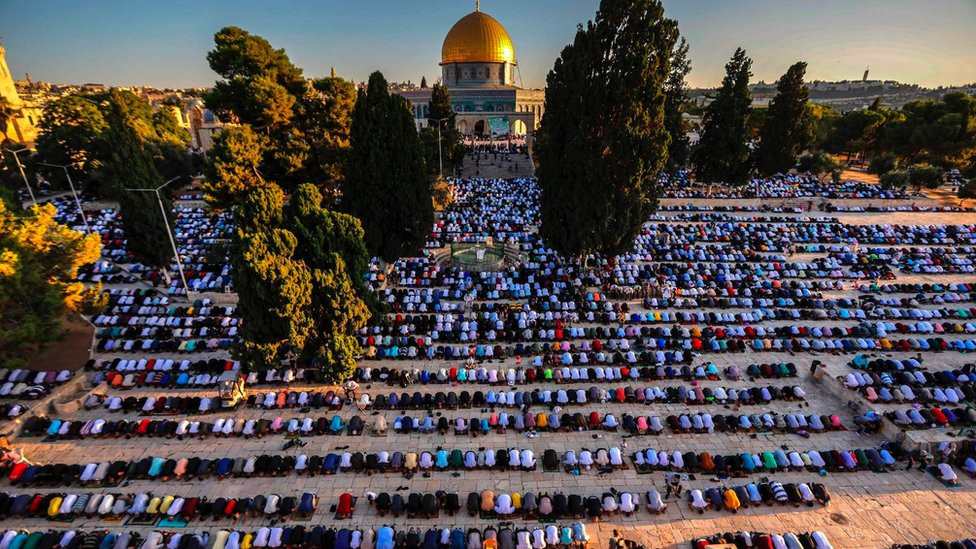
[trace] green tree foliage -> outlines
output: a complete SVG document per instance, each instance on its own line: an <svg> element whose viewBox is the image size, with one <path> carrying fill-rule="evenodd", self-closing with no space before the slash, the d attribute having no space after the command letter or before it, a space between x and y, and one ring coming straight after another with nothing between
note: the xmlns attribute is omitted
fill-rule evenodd
<svg viewBox="0 0 976 549"><path fill-rule="evenodd" d="M815 175L820 179L825 175L829 175L833 181L838 181L842 170L843 166L823 151L818 150L814 150L803 155L798 159L797 168L801 173L807 173Z"/></svg>
<svg viewBox="0 0 976 549"><path fill-rule="evenodd" d="M403 97L389 94L387 82L381 73L375 71L370 77L367 89L361 90L354 109L351 133L351 150L343 197L345 209L361 220L365 234L365 241L370 253L389 261L418 253L433 222L432 183L427 171L419 138L409 106Z"/></svg>
<svg viewBox="0 0 976 549"><path fill-rule="evenodd" d="M784 173L793 168L800 154L811 145L814 137L813 120L808 105L809 91L804 82L807 63L797 62L779 79L776 95L770 103L767 115L761 130L759 142L756 152L756 168L760 174L768 176L777 173Z"/></svg>
<svg viewBox="0 0 976 549"><path fill-rule="evenodd" d="M909 183L909 175L907 170L894 170L880 176L879 182L882 187L887 189L894 188L905 188Z"/></svg>
<svg viewBox="0 0 976 549"><path fill-rule="evenodd" d="M878 138L886 119L885 113L872 110L857 110L848 112L834 120L824 144L826 150L835 153L846 153L849 157L855 153L862 154L869 150L875 150Z"/></svg>
<svg viewBox="0 0 976 549"><path fill-rule="evenodd" d="M621 2L602 0L594 21L578 29L573 43L564 48L547 78L545 113L536 147L541 191L541 234L549 245L566 255L579 256L593 252L618 253L630 247L647 216L655 209L660 191L657 180L666 160L669 137L664 125L665 83L669 73L669 61L678 36L677 22L665 18L662 4L656 0Z"/></svg>
<svg viewBox="0 0 976 549"><path fill-rule="evenodd" d="M205 96L207 106L226 120L240 123L266 138L262 148L260 171L264 179L275 182L288 192L293 191L300 183L311 182L325 191L330 200L334 200L344 175L344 164L348 155L351 115L356 93L352 83L333 77L314 80L309 83L303 78L301 69L292 64L284 50L274 48L263 38L236 27L225 27L214 36L215 48L206 55L210 66L221 78ZM238 194L222 195L218 193L210 199L215 206L221 200L239 198ZM213 181L214 185L221 186L221 181Z"/></svg>
<svg viewBox="0 0 976 549"><path fill-rule="evenodd" d="M131 128L144 143L159 172L167 179L179 176L187 183L193 171L192 161L186 147L189 142L189 133L179 125L171 109L164 107L154 112L146 100L128 91L112 90L108 92L67 95L46 105L39 125L40 133L36 142L37 152L35 158L40 162L67 166L71 177L77 183L84 182L88 190L111 197L115 189L106 184L108 174L101 171L106 160L102 155L107 149L105 141L108 135L108 119L114 104L124 103L131 117ZM58 182L64 179L61 169L37 166L42 174L51 181Z"/></svg>
<svg viewBox="0 0 976 549"><path fill-rule="evenodd" d="M908 171L909 180L912 186L919 189L923 186L930 189L934 189L939 187L943 180L944 171L942 168L925 163L919 163L911 166Z"/></svg>
<svg viewBox="0 0 976 549"><path fill-rule="evenodd" d="M895 154L907 164L924 162L943 167L964 169L976 155L976 98L959 92L953 92L945 95L941 101L925 100L906 103L899 112L902 116L886 121L880 140L880 147Z"/></svg>
<svg viewBox="0 0 976 549"><path fill-rule="evenodd" d="M329 380L338 381L348 376L354 369L361 349L354 334L366 324L370 313L362 297L367 291L363 280L368 264L361 226L354 217L324 209L320 192L311 184L300 185L286 207L281 189L274 183L250 189L235 210L236 231L231 254L239 298L238 310L242 317L241 342L234 350L235 355L254 367L271 368L292 351L303 363L318 368Z"/></svg>
<svg viewBox="0 0 976 549"><path fill-rule="evenodd" d="M138 120L131 110L131 105L118 92L111 95L111 111L107 119L109 126L102 141L103 150L99 153L104 163L102 167L104 181L112 187L119 200L122 225L127 241L127 249L143 263L157 267L166 267L173 256L165 221L155 192L126 191L125 189L155 189L165 182L156 167L148 145L138 132ZM163 204L171 226L173 221L172 206L164 193Z"/></svg>
<svg viewBox="0 0 976 549"><path fill-rule="evenodd" d="M680 42L676 44L671 54L670 69L665 85L664 123L670 138L668 149L668 157L665 169L668 173L673 174L687 165L689 160L689 139L686 133L688 129L682 116L689 99L689 90L686 79L691 70L691 64L688 55L688 45L685 39L681 37Z"/></svg>
<svg viewBox="0 0 976 549"><path fill-rule="evenodd" d="M77 269L98 259L101 252L101 240L97 234L85 235L58 223L55 218L57 210L51 205L35 206L19 215L8 209L4 202L0 201L0 365L9 368L24 366L28 357L45 347L61 335L61 321L66 313L86 312L85 307L94 303L101 294L99 287L86 288L82 283L73 282Z"/></svg>
<svg viewBox="0 0 976 549"><path fill-rule="evenodd" d="M721 182L737 185L744 184L748 179L750 173L747 117L749 113L751 101L751 94L748 87L751 71L752 61L741 47L737 49L726 66L726 73L717 96L706 108L703 118L703 130L694 155L698 181Z"/></svg>
<svg viewBox="0 0 976 549"><path fill-rule="evenodd" d="M312 80L312 87L303 97L298 123L303 137L308 144L308 158L304 166L304 180L318 182L330 202L334 202L344 179L344 167L350 151L350 139L351 119L357 95L356 87L352 82L335 77Z"/></svg>
<svg viewBox="0 0 976 549"><path fill-rule="evenodd" d="M207 201L212 207L219 208L225 205L238 203L245 194L263 183L259 169L266 144L266 137L256 133L248 126L233 126L224 129L214 140L213 146L208 154L208 161L205 168L205 180L203 187Z"/></svg>
<svg viewBox="0 0 976 549"><path fill-rule="evenodd" d="M423 144L426 163L430 175L437 174L442 160L445 174L451 175L463 161L465 152L460 131L456 128L456 115L453 109L449 92L446 86L436 82L431 89L431 98L428 108L428 125L419 132ZM437 142L440 134L440 143ZM437 132L440 125L440 133Z"/></svg>
<svg viewBox="0 0 976 549"><path fill-rule="evenodd" d="M976 179L972 180L969 180L960 185L957 194L960 199L971 199L976 198Z"/></svg>
<svg viewBox="0 0 976 549"><path fill-rule="evenodd" d="M892 171L898 167L897 157L892 152L887 152L879 156L874 157L870 160L867 172L881 176Z"/></svg>

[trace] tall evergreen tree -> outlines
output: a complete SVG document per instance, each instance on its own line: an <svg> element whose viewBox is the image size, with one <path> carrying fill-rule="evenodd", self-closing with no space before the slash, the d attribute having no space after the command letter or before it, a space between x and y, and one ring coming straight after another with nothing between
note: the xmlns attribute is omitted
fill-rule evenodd
<svg viewBox="0 0 976 549"><path fill-rule="evenodd" d="M748 87L752 61L742 48L737 48L730 61L726 65L726 73L718 94L706 109L703 118L703 130L695 154L695 163L698 181L726 183L736 185L744 184L748 179L750 171L749 158L749 134L747 122L751 101L751 94Z"/></svg>
<svg viewBox="0 0 976 549"><path fill-rule="evenodd" d="M800 154L812 144L814 137L813 117L808 104L810 92L804 83L804 79L807 63L797 62L781 77L777 85L777 94L770 103L760 134L759 144L756 150L756 170L763 175L770 175L781 172L786 172L794 167Z"/></svg>
<svg viewBox="0 0 976 549"><path fill-rule="evenodd" d="M381 73L375 71L370 77L367 89L360 91L353 114L351 134L351 150L343 197L346 209L361 220L365 234L365 242L371 253L388 261L418 253L432 224L433 216L431 180L427 173L422 149L411 111L405 99L389 93L387 82Z"/></svg>
<svg viewBox="0 0 976 549"><path fill-rule="evenodd" d="M261 135L256 133L247 125L226 127L214 140L213 146L208 154L208 161L205 167L205 181L203 187L207 202L213 207L218 209L238 203L250 190L264 183L259 170L267 140Z"/></svg>
<svg viewBox="0 0 976 549"><path fill-rule="evenodd" d="M453 109L449 91L446 86L436 82L432 88L431 97L428 107L428 125L421 130L421 138L424 148L426 164L430 173L437 174L442 161L445 173L450 175L463 160L464 152L461 133L456 126L456 114ZM441 141L438 144L438 135Z"/></svg>
<svg viewBox="0 0 976 549"><path fill-rule="evenodd" d="M240 340L233 350L234 356L255 368L273 368L290 351L301 354L312 331L310 309L312 301L312 275L304 263L294 257L298 241L292 233L280 228L284 196L278 185L268 184L251 190L235 210L235 233L231 247L231 260L238 297L237 311L241 318Z"/></svg>
<svg viewBox="0 0 976 549"><path fill-rule="evenodd" d="M668 150L668 158L665 170L672 174L685 167L688 163L689 139L686 133L682 116L684 108L689 99L686 78L691 70L691 64L688 55L688 44L682 37L680 41L675 47L671 54L670 71L665 84L665 126L670 138Z"/></svg>
<svg viewBox="0 0 976 549"><path fill-rule="evenodd" d="M128 105L118 92L113 92L110 100L112 105L108 119L108 128L103 144L104 149L101 154L105 179L113 188L119 199L122 226L126 239L126 248L141 262L151 266L165 268L173 258L166 223L155 192L129 191L124 189L155 189L164 183L144 140L137 134L137 122ZM171 226L174 220L171 203L164 192L162 198L163 208Z"/></svg>
<svg viewBox="0 0 976 549"><path fill-rule="evenodd" d="M664 126L665 81L669 73L669 59L678 36L677 23L664 17L664 8L659 0L616 1L602 0L594 21L578 29L573 43L564 48L547 78L545 112L536 149L541 190L541 234L548 244L565 255L579 256L593 252L617 253L630 248L644 221L656 206L659 193L658 176L666 160L669 138Z"/></svg>

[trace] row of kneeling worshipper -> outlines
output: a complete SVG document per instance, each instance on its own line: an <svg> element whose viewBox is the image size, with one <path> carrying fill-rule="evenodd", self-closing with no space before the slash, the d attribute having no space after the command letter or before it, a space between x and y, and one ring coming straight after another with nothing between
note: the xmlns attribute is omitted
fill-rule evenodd
<svg viewBox="0 0 976 549"><path fill-rule="evenodd" d="M262 527L249 531L223 529L215 531L178 532L168 531L48 530L40 531L6 530L0 538L0 549L240 549L263 548L318 549L531 549L584 547L591 538L583 522L561 526L550 524L533 528L440 528L420 529L415 527L398 529L388 526L361 529L303 525Z"/></svg>
<svg viewBox="0 0 976 549"><path fill-rule="evenodd" d="M254 497L229 498L182 497L141 492L124 494L98 493L0 494L0 517L19 519L29 517L59 520L81 517L115 518L120 517L166 517L188 521L195 519L223 519L236 520L243 517L269 517L280 519L311 516L317 508L317 496L307 491L299 496L283 496L276 494L258 495Z"/></svg>
<svg viewBox="0 0 976 549"><path fill-rule="evenodd" d="M788 504L798 507L802 504L813 506L815 502L828 506L830 499L829 490L821 483L783 483L775 481L771 481L726 487L711 487L704 489L693 488L688 490L688 508L701 514L708 509L716 511L726 510L735 513L741 508L763 505Z"/></svg>
<svg viewBox="0 0 976 549"><path fill-rule="evenodd" d="M219 418L212 422L208 422L185 418L181 420L170 419L108 420L101 418L82 420L66 420L35 416L24 422L23 434L40 434L63 439L89 438L148 437L195 437L199 438L240 436L246 438L260 438L267 435L287 434L318 435L361 435L366 425L362 417L354 416L345 422L338 414L330 418L325 417L313 418L309 417L285 419L281 417L256 419L232 418Z"/></svg>
<svg viewBox="0 0 976 549"><path fill-rule="evenodd" d="M755 532L739 531L741 532L718 534L704 538L697 538L691 542L691 549L704 549L710 545L730 544L740 549L834 549L823 532L774 534Z"/></svg>
<svg viewBox="0 0 976 549"><path fill-rule="evenodd" d="M527 518L553 519L590 517L594 518L621 513L628 516L640 510L641 496L635 493L614 491L605 493L601 496L587 496L578 494L548 493L538 494L530 493L496 493L490 489L479 492L470 492L464 501L463 506L470 516L476 516L480 513L492 513L505 517L517 515ZM408 518L426 517L435 519L441 510L453 516L462 509L462 501L459 494L440 491L433 494L412 493L406 496L399 493L379 493L367 492L367 499L381 517L391 513L395 518L405 514ZM656 514L666 511L667 505L655 489L645 493L647 511ZM350 502L351 495L343 494L337 507L342 519L352 516L351 502L344 505L343 501Z"/></svg>
<svg viewBox="0 0 976 549"><path fill-rule="evenodd" d="M364 392L356 401L358 409L449 409L492 406L511 406L556 404L563 406L592 402L631 403L661 402L692 405L736 403L742 405L770 403L775 400L800 401L805 399L805 391L801 386L712 387L682 386L619 387L607 390L594 387L583 389L538 389L534 391L447 391L380 394L374 397ZM85 408L90 410L102 407L111 412L137 412L148 415L189 414L215 413L222 410L220 398L215 396L179 396L151 395L122 397L93 394L87 397L84 403ZM336 392L283 391L250 394L246 406L259 409L272 409L341 407L342 399Z"/></svg>
<svg viewBox="0 0 976 549"><path fill-rule="evenodd" d="M471 383L476 384L504 384L509 385L533 383L575 383L581 381L612 381L626 379L659 380L671 379L694 380L717 380L723 375L732 380L745 376L757 378L775 378L796 377L797 367L791 363L763 364L751 364L743 370L736 366L730 366L721 371L712 363L706 363L696 367L663 365L635 367L624 366L562 367L525 365L512 368L487 368L470 361L460 367L447 367L434 370L417 368L403 369L385 367L367 367L357 368L352 377L359 382L387 382L395 385L403 381L408 383L437 384Z"/></svg>
<svg viewBox="0 0 976 549"><path fill-rule="evenodd" d="M656 450L650 448L636 452L631 456L637 470L656 470L722 472L738 475L747 475L757 472L787 470L832 471L852 471L863 470L880 471L891 470L903 452L891 444L877 449L872 448L843 451L834 450L786 451L779 449L759 453L719 454Z"/></svg>
<svg viewBox="0 0 976 549"><path fill-rule="evenodd" d="M0 461L0 472L11 484L53 486L113 484L122 480L157 479L163 481L172 479L203 480L212 477L240 477L283 476L293 473L310 476L335 474L341 472L391 472L414 471L420 468L450 470L464 469L533 470L539 463L532 449L498 449L487 449L482 451L440 450L420 452L382 451L376 453L348 452L319 455L267 455L233 458L175 458L149 457L128 461L122 460L74 464L56 464L34 465L23 462ZM546 470L558 470L561 464L573 468L625 468L620 447L607 449L568 451L562 461L554 449L544 450L542 462Z"/></svg>
<svg viewBox="0 0 976 549"><path fill-rule="evenodd" d="M976 538L969 538L957 540L940 540L922 544L894 544L891 549L976 549Z"/></svg>

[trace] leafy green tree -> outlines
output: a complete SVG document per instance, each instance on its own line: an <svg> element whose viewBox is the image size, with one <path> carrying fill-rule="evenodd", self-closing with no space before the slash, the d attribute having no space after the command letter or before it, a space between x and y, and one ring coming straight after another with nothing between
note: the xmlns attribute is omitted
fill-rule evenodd
<svg viewBox="0 0 976 549"><path fill-rule="evenodd" d="M58 223L56 219L56 209L51 205L34 206L20 215L9 210L4 202L0 201L0 364L7 368L20 367L28 363L28 358L62 335L61 322L66 314L87 313L101 298L101 289L96 286L88 288L74 280L77 269L98 259L101 253L101 240L97 234L84 235Z"/></svg>
<svg viewBox="0 0 976 549"><path fill-rule="evenodd" d="M375 71L370 77L367 88L360 91L353 114L351 133L351 150L343 195L345 208L362 222L367 247L372 254L391 262L400 257L417 254L424 243L433 221L431 180L427 173L419 138L409 106L403 97L389 94L387 82L381 73Z"/></svg>
<svg viewBox="0 0 976 549"><path fill-rule="evenodd" d="M930 189L934 189L939 187L943 181L944 171L942 168L925 163L920 163L910 166L908 171L909 181L916 189L921 189L923 186Z"/></svg>
<svg viewBox="0 0 976 549"><path fill-rule="evenodd" d="M893 170L880 176L879 183L882 187L887 189L894 188L905 188L909 183L909 175L907 170Z"/></svg>
<svg viewBox="0 0 976 549"><path fill-rule="evenodd" d="M220 209L238 203L243 196L251 190L263 184L260 169L263 154L267 139L246 126L229 126L216 136L212 147L208 154L208 161L205 168L205 180L203 187L207 201L212 207Z"/></svg>
<svg viewBox="0 0 976 549"><path fill-rule="evenodd" d="M823 175L829 175L834 182L839 181L843 166L823 151L815 150L802 155L798 160L797 167L798 171L815 175L822 181Z"/></svg>
<svg viewBox="0 0 976 549"><path fill-rule="evenodd" d="M837 153L845 153L849 157L856 153L862 154L869 150L875 150L878 138L886 119L885 114L871 110L857 110L846 113L835 119L824 143L826 151Z"/></svg>
<svg viewBox="0 0 976 549"><path fill-rule="evenodd" d="M225 27L214 36L215 48L206 55L210 66L221 78L204 98L208 106L224 119L248 126L268 139L262 149L260 172L264 179L275 182L288 192L293 191L300 183L311 182L323 190L333 202L344 176L346 160L348 156L351 114L356 94L353 84L336 77L324 78L306 82L300 69L291 63L284 50L274 48L263 38L236 27Z"/></svg>
<svg viewBox="0 0 976 549"><path fill-rule="evenodd" d="M892 152L887 152L879 156L874 157L870 160L868 168L868 173L876 174L880 176L892 171L898 167L897 157Z"/></svg>
<svg viewBox="0 0 976 549"><path fill-rule="evenodd" d="M322 195L314 185L302 184L296 189L286 209L286 228L296 235L298 242L295 255L311 268L334 272L339 269L337 258L342 260L343 270L347 273L358 300L370 304L372 309L378 307L374 294L366 285L365 280L369 267L369 255L364 242L364 233L360 221L353 216L328 209L324 206ZM355 309L356 302L350 302L349 307Z"/></svg>
<svg viewBox="0 0 976 549"><path fill-rule="evenodd" d="M677 22L665 18L660 0L621 2L602 0L594 21L578 29L573 43L564 48L547 78L545 112L536 146L541 191L541 234L548 244L565 255L580 256L594 252L618 253L629 248L649 214L656 208L659 193L658 178L666 160L669 137L665 127L665 83L669 73L669 61L678 36Z"/></svg>
<svg viewBox="0 0 976 549"><path fill-rule="evenodd" d="M706 108L703 118L703 130L694 155L698 181L723 182L735 185L744 184L748 179L750 171L749 159L750 155L747 120L751 103L751 94L748 87L751 71L752 61L742 48L737 48L731 59L726 65L726 74L716 97Z"/></svg>
<svg viewBox="0 0 976 549"><path fill-rule="evenodd" d="M352 82L336 77L313 79L311 89L303 96L297 121L304 140L308 143L308 160L304 163L304 180L318 182L330 203L335 201L344 178L344 167L350 151L350 134L352 115L357 95L356 87Z"/></svg>
<svg viewBox="0 0 976 549"><path fill-rule="evenodd" d="M111 185L119 199L122 226L126 239L126 247L137 259L148 265L165 268L172 259L172 251L167 233L166 222L154 192L128 191L124 189L155 189L164 182L154 163L149 147L137 131L138 120L132 113L130 104L118 93L113 93L110 100L111 106L107 120L109 127L102 142L103 175L107 184ZM164 194L163 205L172 227L173 223L172 205Z"/></svg>
<svg viewBox="0 0 976 549"><path fill-rule="evenodd" d="M899 117L888 120L885 124L880 139L880 147L895 154L907 164L924 162L948 168L952 167L962 169L976 156L976 98L959 92L953 92L945 95L941 101L924 100L907 103L898 111Z"/></svg>
<svg viewBox="0 0 976 549"><path fill-rule="evenodd" d="M108 127L104 112L92 97L81 94L71 94L48 103L38 124L39 134L36 142L37 154L43 162L61 165L67 165L71 176L76 182L86 179L96 166L98 161L97 154L100 139Z"/></svg>
<svg viewBox="0 0 976 549"><path fill-rule="evenodd" d="M355 334L366 324L370 313L362 296L368 291L363 279L368 265L362 230L356 218L324 209L320 192L311 184L300 185L286 207L281 189L274 183L250 189L234 212L237 230L232 249L232 261L239 298L238 310L242 318L242 341L234 350L237 356L260 368L271 368L291 352L302 362L317 369L329 380L338 381L348 376L356 366L356 356L362 353Z"/></svg>
<svg viewBox="0 0 976 549"><path fill-rule="evenodd" d="M465 152L462 141L462 136L456 125L456 115L453 109L450 94L446 86L436 82L431 89L431 97L428 107L428 125L419 132L423 144L426 163L430 174L438 174L440 163L443 162L444 172L451 175L463 161Z"/></svg>
<svg viewBox="0 0 976 549"><path fill-rule="evenodd" d="M686 79L691 70L691 64L688 55L688 45L683 36L672 51L670 61L670 70L665 85L664 123L670 138L668 149L668 158L665 169L669 173L673 174L687 165L689 158L689 140L686 125L683 118L684 109L689 100L689 90Z"/></svg>
<svg viewBox="0 0 976 549"><path fill-rule="evenodd" d="M208 53L207 59L212 70L222 77L204 97L207 107L223 119L251 125L257 129L268 130L290 121L296 101L295 97L304 91L305 85L301 70L293 65L283 49L274 49L265 39L234 26L228 26L219 31L214 35L215 49Z"/></svg>
<svg viewBox="0 0 976 549"><path fill-rule="evenodd" d="M807 66L806 62L797 62L779 79L776 95L770 103L767 115L761 131L755 162L758 172L763 175L787 172L795 166L798 156L813 143L813 120L808 106L809 90L803 82Z"/></svg>
<svg viewBox="0 0 976 549"><path fill-rule="evenodd" d="M130 116L132 130L144 143L157 168L166 180L179 176L187 183L193 170L191 159L186 147L190 136L179 124L169 107L154 112L146 100L128 91L113 90L91 94L72 94L58 99L48 104L39 123L40 132L36 144L37 150L36 159L40 162L67 166L71 177L76 184L84 183L88 190L107 197L114 197L114 188L106 183L108 174L101 171L106 159L101 156L107 150L108 120L114 104L123 103ZM62 169L38 166L38 170L49 180L57 182L63 180Z"/></svg>
<svg viewBox="0 0 976 549"><path fill-rule="evenodd" d="M971 199L976 198L976 180L968 180L959 186L957 193L958 197L962 200Z"/></svg>

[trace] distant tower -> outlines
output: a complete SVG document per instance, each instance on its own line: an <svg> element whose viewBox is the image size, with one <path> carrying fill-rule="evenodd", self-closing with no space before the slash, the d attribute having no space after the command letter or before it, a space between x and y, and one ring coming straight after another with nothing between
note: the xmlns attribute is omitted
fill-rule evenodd
<svg viewBox="0 0 976 549"><path fill-rule="evenodd" d="M0 141L7 139L23 144L33 143L37 133L33 118L36 114L25 106L19 96L5 59L5 48L0 44L0 102L14 114L8 118L6 132L0 135Z"/></svg>
<svg viewBox="0 0 976 549"><path fill-rule="evenodd" d="M864 72L862 78L862 82L867 82L869 74L870 67L868 66Z"/></svg>
<svg viewBox="0 0 976 549"><path fill-rule="evenodd" d="M331 67L331 76L332 78L336 78L337 77L337 73L336 72L335 67Z"/></svg>

